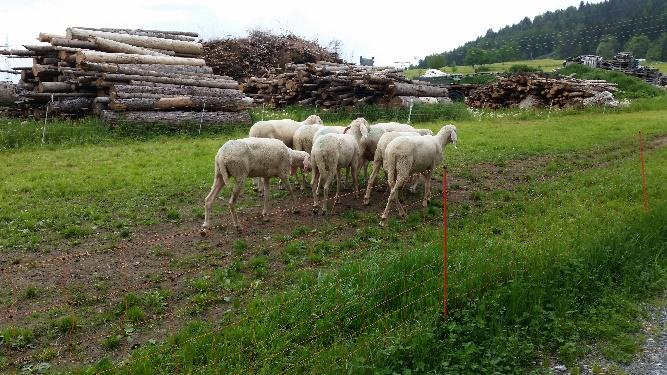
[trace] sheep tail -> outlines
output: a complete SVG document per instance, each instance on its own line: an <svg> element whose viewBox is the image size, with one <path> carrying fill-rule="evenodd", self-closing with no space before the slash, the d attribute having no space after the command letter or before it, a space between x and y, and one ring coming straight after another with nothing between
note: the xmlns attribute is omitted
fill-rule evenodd
<svg viewBox="0 0 667 375"><path fill-rule="evenodd" d="M228 185L229 175L225 165L222 165L216 161L215 166L215 170L216 176L219 175L222 177L224 185Z"/></svg>
<svg viewBox="0 0 667 375"><path fill-rule="evenodd" d="M395 182L396 174L396 155L392 153L387 154L389 155L385 155L385 160L384 165L387 175L387 182L390 188L391 187L392 187Z"/></svg>

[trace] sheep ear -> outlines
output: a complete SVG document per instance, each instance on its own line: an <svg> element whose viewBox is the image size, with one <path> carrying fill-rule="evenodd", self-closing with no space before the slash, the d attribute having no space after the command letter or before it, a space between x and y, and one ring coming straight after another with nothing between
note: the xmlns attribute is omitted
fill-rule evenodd
<svg viewBox="0 0 667 375"><path fill-rule="evenodd" d="M350 128L350 126L348 126L344 128L343 134L346 134L347 132Z"/></svg>

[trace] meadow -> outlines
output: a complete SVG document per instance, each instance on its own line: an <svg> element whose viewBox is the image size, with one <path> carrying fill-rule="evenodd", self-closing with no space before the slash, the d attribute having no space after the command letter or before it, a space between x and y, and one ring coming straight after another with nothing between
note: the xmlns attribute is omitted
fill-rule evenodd
<svg viewBox="0 0 667 375"><path fill-rule="evenodd" d="M410 118L415 126L436 130L446 123L455 123L459 134L458 150L447 146L444 159L449 172L449 317L442 320L442 202L437 187L428 208L419 207L420 194L402 196L411 211L407 218L393 217L385 229L377 225L386 194L378 191L367 208L347 192L329 217L314 216L309 209L310 191L297 192L301 213L289 214L286 192L273 188L271 222L256 220L261 201L247 184L240 206L247 230L240 234L230 228L227 208L216 204L213 232L206 238L199 238L204 198L211 186L214 154L225 140L247 135L247 128L200 129L107 129L93 119L48 123L45 143L41 142L42 123L5 118L0 124L0 257L3 269L0 308L0 368L8 372L140 373L443 373L447 374L546 373L553 363L564 363L576 373L576 360L596 349L618 363L630 360L640 346L637 304L665 290L667 199L667 132L665 96L634 100L628 108L575 111L468 111L461 107L417 108ZM405 120L407 113L367 109L322 115L327 123L345 123L360 114L378 120ZM643 210L637 133L645 137L650 210ZM282 112L255 111L252 117L304 117L314 109L295 108Z"/></svg>

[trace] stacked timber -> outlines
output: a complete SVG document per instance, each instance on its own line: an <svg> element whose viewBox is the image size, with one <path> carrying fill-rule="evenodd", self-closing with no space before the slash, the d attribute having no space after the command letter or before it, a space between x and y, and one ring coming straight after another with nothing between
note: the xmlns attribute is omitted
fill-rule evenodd
<svg viewBox="0 0 667 375"><path fill-rule="evenodd" d="M245 94L257 100L262 100L273 107L282 107L288 105L315 105L327 108L363 104L408 105L412 102L432 103L448 101L448 89L425 82L408 80L399 69L324 62L300 64L288 64L282 69L277 69L263 77L252 77L242 84L242 89Z"/></svg>
<svg viewBox="0 0 667 375"><path fill-rule="evenodd" d="M190 122L216 124L229 122L240 123L251 122L247 109L252 101L239 90L239 83L230 77L215 74L202 57L204 51L196 33L171 31L74 27L68 28L64 36L41 33L37 40L49 44L25 45L26 51L1 51L0 53L17 57L33 57L33 66L14 69L21 77L13 96L15 105L25 110L40 113L45 110L54 115L82 115L93 113L112 124L123 121L134 122L181 124Z"/></svg>
<svg viewBox="0 0 667 375"><path fill-rule="evenodd" d="M568 107L579 107L589 102L586 98L600 97L603 92L613 93L617 89L615 84L609 83L603 80L581 80L569 77L559 78L551 78L542 74L517 74L502 78L496 83L482 87L474 91L466 98L466 102L469 106L477 108L489 108L493 109L509 107L526 107L545 106ZM606 93L603 97L609 97Z"/></svg>

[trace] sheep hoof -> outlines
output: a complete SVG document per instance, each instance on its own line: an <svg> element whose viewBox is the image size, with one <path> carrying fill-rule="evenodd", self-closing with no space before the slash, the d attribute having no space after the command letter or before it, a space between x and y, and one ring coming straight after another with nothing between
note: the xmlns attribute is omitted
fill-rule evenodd
<svg viewBox="0 0 667 375"><path fill-rule="evenodd" d="M428 207L428 203L427 201L423 201L422 203L422 207L426 208Z"/></svg>
<svg viewBox="0 0 667 375"><path fill-rule="evenodd" d="M200 230L200 234L202 237L206 237L207 235L207 228L203 228Z"/></svg>
<svg viewBox="0 0 667 375"><path fill-rule="evenodd" d="M369 204L369 198L364 198L363 203L363 205L368 206Z"/></svg>
<svg viewBox="0 0 667 375"><path fill-rule="evenodd" d="M381 227L385 227L386 225L386 219L381 219L380 223L379 221L379 226Z"/></svg>
<svg viewBox="0 0 667 375"><path fill-rule="evenodd" d="M268 216L269 215L262 215L262 221L264 222L268 222L270 220Z"/></svg>

